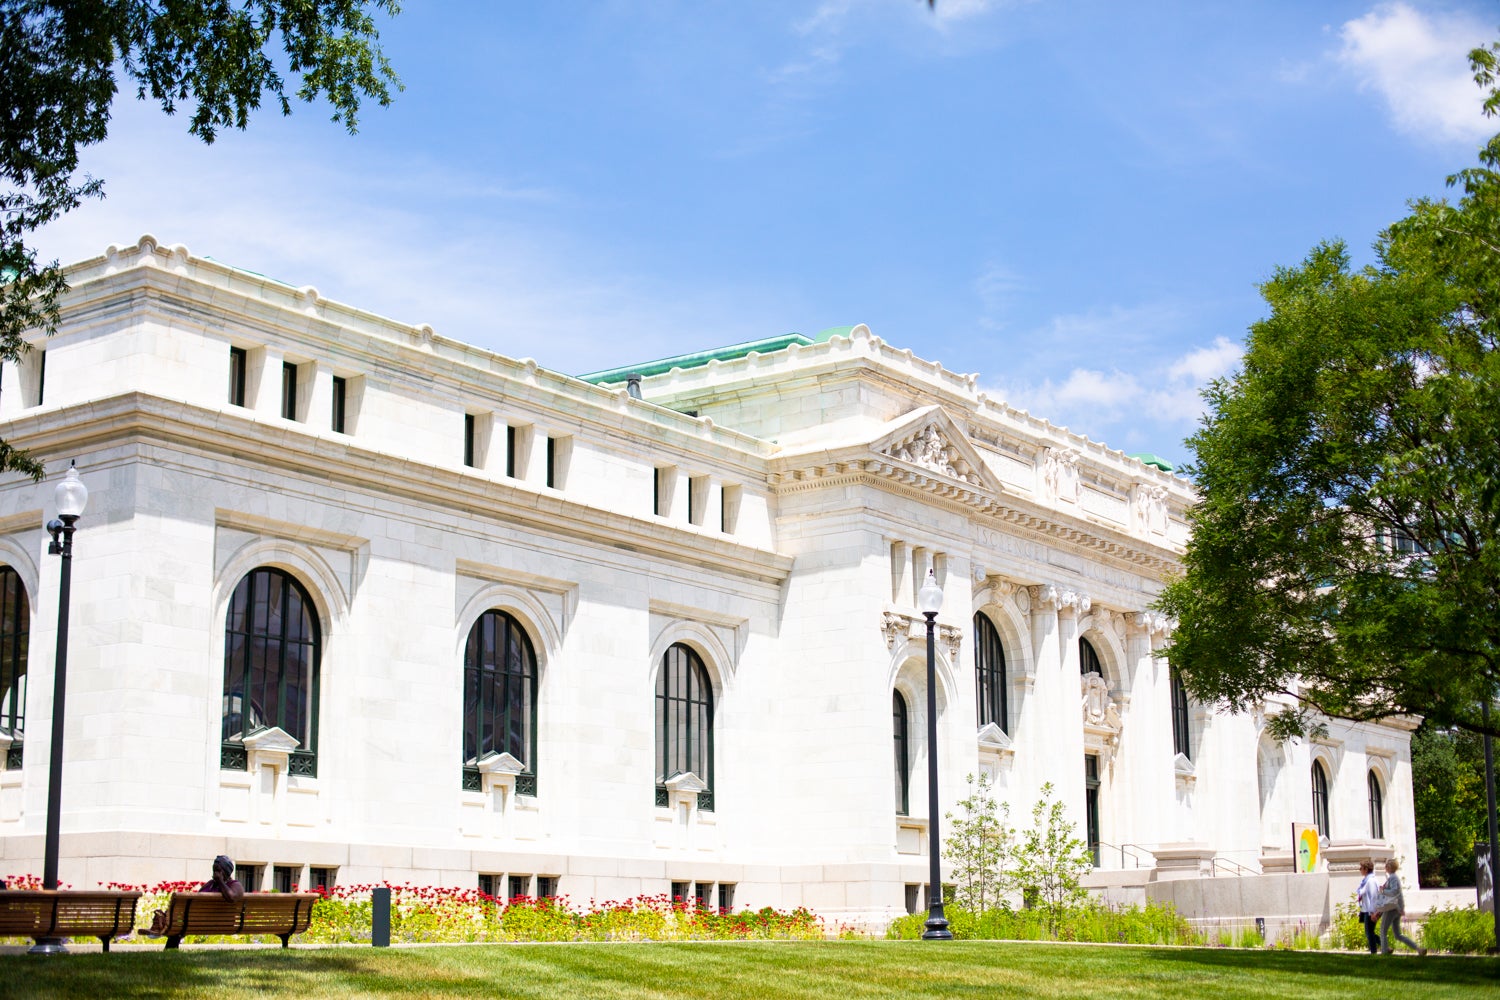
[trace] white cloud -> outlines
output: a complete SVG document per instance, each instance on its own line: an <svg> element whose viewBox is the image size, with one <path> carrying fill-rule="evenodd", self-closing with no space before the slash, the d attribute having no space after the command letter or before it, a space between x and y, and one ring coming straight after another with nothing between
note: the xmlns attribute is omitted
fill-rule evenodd
<svg viewBox="0 0 1500 1000"><path fill-rule="evenodd" d="M1475 85L1466 60L1469 50L1487 41L1491 28L1477 17L1456 13L1424 13L1403 2L1380 4L1361 17L1346 22L1341 29L1342 47L1336 55L1337 60L1358 79L1362 88L1375 90L1383 97L1396 127L1409 135L1443 141L1483 140L1493 132L1493 123L1482 116L1480 91Z"/></svg>
<svg viewBox="0 0 1500 1000"><path fill-rule="evenodd" d="M1180 358L1169 367L1168 374L1173 381L1188 380L1199 386L1204 385L1211 380L1228 374L1237 366L1243 354L1243 346L1221 336L1217 338L1211 346L1194 350Z"/></svg>
<svg viewBox="0 0 1500 1000"><path fill-rule="evenodd" d="M144 234L296 286L313 285L326 297L408 323L430 323L439 334L573 374L679 352L688 332L699 338L704 315L727 318L718 333L726 343L752 339L776 324L766 311L778 296L726 285L685 287L641 273L639 264L586 232L566 229L573 195L565 191L466 173L418 154L387 156L376 171L359 164L372 154L364 147L267 117L246 134L226 134L210 148L184 135L180 122L125 99L115 110L109 141L90 150L83 168L106 180L106 199L87 203L36 235L39 252L67 263L101 254L111 242L127 246Z"/></svg>

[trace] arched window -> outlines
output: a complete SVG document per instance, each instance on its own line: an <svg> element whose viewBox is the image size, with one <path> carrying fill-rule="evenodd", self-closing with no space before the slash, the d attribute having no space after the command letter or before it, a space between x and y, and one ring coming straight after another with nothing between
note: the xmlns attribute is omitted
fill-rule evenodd
<svg viewBox="0 0 1500 1000"><path fill-rule="evenodd" d="M318 692L321 640L313 605L304 587L286 571L262 566L250 572L239 582L230 599L225 632L221 767L245 770L247 763L243 737L276 726L299 741L287 767L291 775L316 775Z"/></svg>
<svg viewBox="0 0 1500 1000"><path fill-rule="evenodd" d="M975 665L978 723L981 727L992 722L1008 733L1008 695L1005 657L998 633L988 616L980 613L974 616L975 640Z"/></svg>
<svg viewBox="0 0 1500 1000"><path fill-rule="evenodd" d="M30 613L26 590L17 572L9 565L0 568L0 730L13 740L0 763L6 770L21 767L24 735Z"/></svg>
<svg viewBox="0 0 1500 1000"><path fill-rule="evenodd" d="M1314 823L1322 837L1330 837L1329 791L1327 774L1320 761L1313 761L1311 775Z"/></svg>
<svg viewBox="0 0 1500 1000"><path fill-rule="evenodd" d="M533 646L526 632L512 616L494 608L483 613L470 630L465 648L462 747L465 788L480 789L479 760L490 754L508 753L526 767L516 780L516 793L535 795L536 757L536 697L538 674Z"/></svg>
<svg viewBox="0 0 1500 1000"><path fill-rule="evenodd" d="M908 714L905 700L901 694L893 691L893 719L895 782L897 813L904 816L909 814L909 751Z"/></svg>
<svg viewBox="0 0 1500 1000"><path fill-rule="evenodd" d="M687 646L677 642L665 652L658 676L655 705L657 803L667 805L666 782L679 774L691 772L708 785L708 791L699 794L699 808L713 810L713 694L707 671L698 655Z"/></svg>
<svg viewBox="0 0 1500 1000"><path fill-rule="evenodd" d="M1170 673L1171 697L1171 712L1175 752L1191 760L1190 721L1187 691L1178 673L1174 669Z"/></svg>
<svg viewBox="0 0 1500 1000"><path fill-rule="evenodd" d="M1083 676L1092 673L1097 673L1103 676L1104 672L1101 662L1093 646L1087 639L1080 637L1078 641L1079 646L1080 671Z"/></svg>
<svg viewBox="0 0 1500 1000"><path fill-rule="evenodd" d="M1378 840L1384 838L1383 823L1383 794L1379 777L1372 769L1367 775L1370 829L1372 838Z"/></svg>

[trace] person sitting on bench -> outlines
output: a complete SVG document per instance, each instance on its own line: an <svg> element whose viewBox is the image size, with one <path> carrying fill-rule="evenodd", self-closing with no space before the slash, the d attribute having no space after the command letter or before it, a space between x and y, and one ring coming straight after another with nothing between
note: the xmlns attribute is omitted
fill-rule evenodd
<svg viewBox="0 0 1500 1000"><path fill-rule="evenodd" d="M232 877L235 866L233 861L223 854L213 860L211 879L202 885L198 892L203 893L219 893L226 902L233 902L242 898L246 894L242 884ZM168 920L168 910L158 910L154 912L150 928L144 932L147 936L158 937L165 935Z"/></svg>

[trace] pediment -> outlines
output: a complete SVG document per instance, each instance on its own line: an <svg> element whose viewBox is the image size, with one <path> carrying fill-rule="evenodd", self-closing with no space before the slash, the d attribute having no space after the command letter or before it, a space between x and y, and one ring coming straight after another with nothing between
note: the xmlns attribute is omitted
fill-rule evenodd
<svg viewBox="0 0 1500 1000"><path fill-rule="evenodd" d="M481 774L502 774L517 775L525 772L526 768L524 764L508 752L499 753L491 751L478 760L477 767Z"/></svg>
<svg viewBox="0 0 1500 1000"><path fill-rule="evenodd" d="M979 728L977 735L977 742L980 750L998 754L1013 753L1013 743L1009 736L994 722L990 722Z"/></svg>
<svg viewBox="0 0 1500 1000"><path fill-rule="evenodd" d="M877 455L961 482L971 487L997 494L1003 491L1000 481L990 473L983 458L965 434L940 406L934 405L916 410L891 421L881 433L870 442L870 450Z"/></svg>
<svg viewBox="0 0 1500 1000"><path fill-rule="evenodd" d="M688 794L697 794L708 790L708 785L694 773L690 772L679 772L665 782L667 789L673 792L678 792Z"/></svg>
<svg viewBox="0 0 1500 1000"><path fill-rule="evenodd" d="M269 753L289 753L301 746L299 741L279 727L267 727L244 736L242 741L247 750Z"/></svg>
<svg viewBox="0 0 1500 1000"><path fill-rule="evenodd" d="M1196 781L1196 767L1185 754L1177 753L1174 759L1174 773L1177 780L1189 783Z"/></svg>

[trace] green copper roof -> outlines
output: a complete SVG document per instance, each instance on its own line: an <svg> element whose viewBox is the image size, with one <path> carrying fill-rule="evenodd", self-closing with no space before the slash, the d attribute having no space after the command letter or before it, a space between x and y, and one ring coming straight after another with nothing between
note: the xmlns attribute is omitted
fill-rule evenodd
<svg viewBox="0 0 1500 1000"><path fill-rule="evenodd" d="M1151 453L1138 453L1127 456L1137 460L1148 466L1152 466L1159 469L1164 472L1172 473L1176 470L1173 464L1162 458Z"/></svg>
<svg viewBox="0 0 1500 1000"><path fill-rule="evenodd" d="M703 366L714 360L727 361L744 357L752 353L766 354L781 351L794 344L806 346L824 342L836 336L847 336L853 326L831 327L812 337L795 332L740 344L681 355L580 375L579 379L596 384L624 382L630 374L636 374L647 377L667 372L675 368L688 369Z"/></svg>

